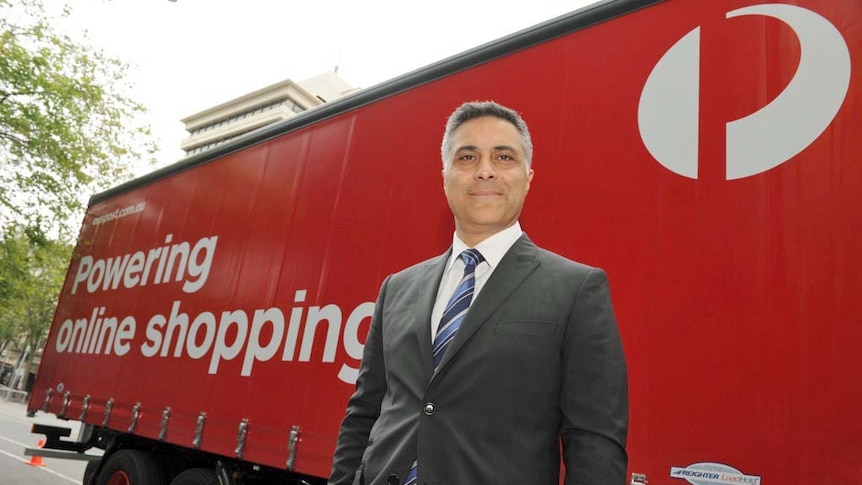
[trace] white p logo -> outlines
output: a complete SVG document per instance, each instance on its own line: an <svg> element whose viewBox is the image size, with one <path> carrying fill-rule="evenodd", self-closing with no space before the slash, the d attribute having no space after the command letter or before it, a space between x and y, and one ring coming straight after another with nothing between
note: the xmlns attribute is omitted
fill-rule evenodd
<svg viewBox="0 0 862 485"><path fill-rule="evenodd" d="M726 124L726 179L731 180L759 174L780 165L799 153L817 139L833 120L845 98L849 84L851 68L848 48L840 32L827 20L815 12L797 6L781 4L763 4L727 12L726 19L752 14L773 17L785 23L794 30L799 40L801 52L797 71L784 91L768 105L754 113ZM675 173L693 179L698 177L700 33L699 26L687 34L666 52L650 74L642 91L638 111L638 121L641 137L647 149L658 162Z"/></svg>

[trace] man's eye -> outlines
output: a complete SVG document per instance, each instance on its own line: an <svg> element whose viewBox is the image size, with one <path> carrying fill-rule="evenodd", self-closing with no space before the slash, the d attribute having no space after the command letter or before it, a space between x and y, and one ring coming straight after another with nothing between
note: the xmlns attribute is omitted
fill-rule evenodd
<svg viewBox="0 0 862 485"><path fill-rule="evenodd" d="M472 160L475 158L474 155L470 154L464 154L459 157L459 160Z"/></svg>
<svg viewBox="0 0 862 485"><path fill-rule="evenodd" d="M502 154L498 156L498 159L502 160L511 161L515 159L512 156L504 154Z"/></svg>

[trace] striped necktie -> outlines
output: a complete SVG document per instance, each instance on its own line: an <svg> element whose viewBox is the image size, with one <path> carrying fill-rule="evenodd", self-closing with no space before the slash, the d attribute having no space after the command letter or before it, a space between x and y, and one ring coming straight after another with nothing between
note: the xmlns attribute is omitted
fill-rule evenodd
<svg viewBox="0 0 862 485"><path fill-rule="evenodd" d="M435 369L437 368L467 313L472 302L475 288L475 270L478 264L485 260L479 251L472 249L467 249L458 256L465 264L463 276L446 306L441 319L433 345L433 361ZM404 485L415 485L418 478L416 460L405 478Z"/></svg>
<svg viewBox="0 0 862 485"><path fill-rule="evenodd" d="M475 270L478 264L484 261L484 257L476 249L467 249L458 256L465 264L463 276L446 306L441 319L433 345L433 362L436 369L443 357L449 344L453 339L471 304L475 288Z"/></svg>

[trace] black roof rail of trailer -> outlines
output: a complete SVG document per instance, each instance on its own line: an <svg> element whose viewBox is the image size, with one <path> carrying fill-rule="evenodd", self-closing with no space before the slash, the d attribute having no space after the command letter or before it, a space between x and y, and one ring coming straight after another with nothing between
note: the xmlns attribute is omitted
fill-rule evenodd
<svg viewBox="0 0 862 485"><path fill-rule="evenodd" d="M667 0L604 0L495 40L381 83L356 92L241 136L223 145L180 160L175 163L92 196L89 201L90 206L133 189L282 135L358 108L371 103L515 52L641 9Z"/></svg>

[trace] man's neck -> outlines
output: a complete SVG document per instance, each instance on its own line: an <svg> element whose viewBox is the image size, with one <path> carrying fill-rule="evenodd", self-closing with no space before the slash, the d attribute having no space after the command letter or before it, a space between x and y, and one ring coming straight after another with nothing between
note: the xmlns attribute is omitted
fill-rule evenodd
<svg viewBox="0 0 862 485"><path fill-rule="evenodd" d="M456 236L470 248L474 248L487 239L515 225L517 220L508 226L493 231L473 232L465 231L461 228L456 227Z"/></svg>

